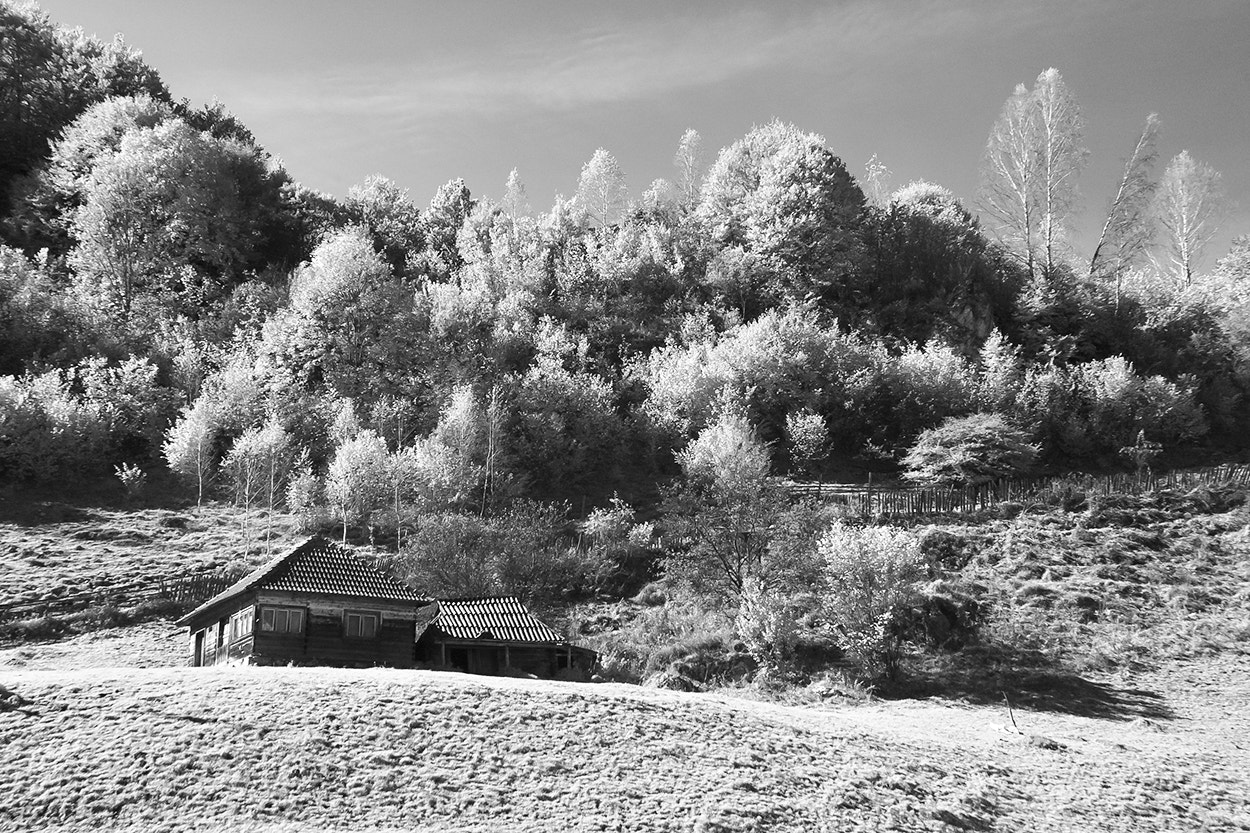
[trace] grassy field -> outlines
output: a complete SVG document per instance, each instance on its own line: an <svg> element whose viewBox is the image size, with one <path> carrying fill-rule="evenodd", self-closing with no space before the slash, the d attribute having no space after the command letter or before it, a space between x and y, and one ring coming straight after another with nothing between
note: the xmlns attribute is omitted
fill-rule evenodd
<svg viewBox="0 0 1250 833"><path fill-rule="evenodd" d="M2 670L0 745L5 751L5 788L0 794L0 828L9 829L572 831L1115 830L1248 830L1250 665L1243 656L1208 666L1182 666L1143 680L1163 702L1153 718L1096 718L1054 713L1017 713L1018 732L1003 708L931 700L815 709L616 685L566 684L417 671L243 668Z"/></svg>

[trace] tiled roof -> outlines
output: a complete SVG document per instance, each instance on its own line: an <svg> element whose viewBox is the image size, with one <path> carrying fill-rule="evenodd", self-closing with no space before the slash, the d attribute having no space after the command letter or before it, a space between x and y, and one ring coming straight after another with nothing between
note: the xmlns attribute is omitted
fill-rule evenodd
<svg viewBox="0 0 1250 833"><path fill-rule="evenodd" d="M311 538L303 544L261 566L178 621L179 626L185 624L211 607L247 591L260 588L291 592L363 597L375 600L426 603L430 601L407 585L367 563L350 552L322 538Z"/></svg>
<svg viewBox="0 0 1250 833"><path fill-rule="evenodd" d="M518 598L512 597L439 600L439 613L431 625L448 637L456 639L482 639L498 641L537 643L564 643L563 639L553 630L530 613Z"/></svg>

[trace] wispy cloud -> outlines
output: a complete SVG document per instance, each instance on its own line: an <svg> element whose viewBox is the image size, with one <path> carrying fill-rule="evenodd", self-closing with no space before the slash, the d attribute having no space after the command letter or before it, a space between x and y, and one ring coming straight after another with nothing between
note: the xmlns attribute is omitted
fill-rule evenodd
<svg viewBox="0 0 1250 833"><path fill-rule="evenodd" d="M720 14L704 8L701 18L690 12L606 30L584 31L571 40L556 38L486 54L469 54L454 62L415 61L326 71L295 78L258 79L240 103L243 107L298 114L386 117L408 125L465 113L476 117L538 110L565 111L587 106L641 100L718 85L781 67L793 70L819 68L852 77L869 74L874 62L954 33L1022 22L1031 4L908 0L853 0L786 15L764 9L740 9Z"/></svg>

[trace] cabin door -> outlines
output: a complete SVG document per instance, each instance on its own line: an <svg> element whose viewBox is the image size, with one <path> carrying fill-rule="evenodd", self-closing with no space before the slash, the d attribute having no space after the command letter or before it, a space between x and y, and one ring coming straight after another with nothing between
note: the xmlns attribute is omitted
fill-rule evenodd
<svg viewBox="0 0 1250 833"><path fill-rule="evenodd" d="M203 663L203 656L205 636L205 630L196 631L194 638L193 661L193 665L199 668Z"/></svg>

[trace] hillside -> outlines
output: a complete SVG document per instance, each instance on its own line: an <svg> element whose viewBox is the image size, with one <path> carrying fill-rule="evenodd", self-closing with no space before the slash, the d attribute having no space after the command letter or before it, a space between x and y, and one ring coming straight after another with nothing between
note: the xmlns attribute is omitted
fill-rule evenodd
<svg viewBox="0 0 1250 833"><path fill-rule="evenodd" d="M1018 712L1021 734L1013 730L1004 708L932 701L825 708L804 708L611 685L577 685L425 672L282 669L6 670L0 738L8 764L0 811L2 829L323 830L539 831L643 830L1245 830L1250 824L1244 800L1250 763L1250 662L1244 656L1142 677L1120 690L1125 702L1149 702L1151 718L1134 717L1132 707L1113 718Z"/></svg>
<svg viewBox="0 0 1250 833"><path fill-rule="evenodd" d="M253 513L250 542L245 546L241 531L241 511L224 504L170 508L134 508L88 505L80 501L0 500L0 604L34 603L84 595L93 603L132 596L130 588L151 588L161 581L254 564L265 558L265 523L262 513ZM292 545L299 536L290 515L275 515L270 548L278 551Z"/></svg>
<svg viewBox="0 0 1250 833"><path fill-rule="evenodd" d="M167 620L0 645L0 747L5 750L6 788L0 795L0 830L113 829L588 830L1250 830L1244 796L1250 793L1250 591L1246 504L1241 490L1200 489L1138 496L1096 496L981 516L915 518L907 522L950 571L939 591L953 599L978 586L997 612L983 626L981 641L960 651L917 653L888 698L842 699L818 680L762 700L754 685L695 695L620 684L566 684L418 671L182 667L186 637ZM240 545L238 519L225 507L128 509L32 502L0 526L4 597L50 597L263 558L255 538L249 553ZM275 547L297 535L292 518L282 517Z"/></svg>

